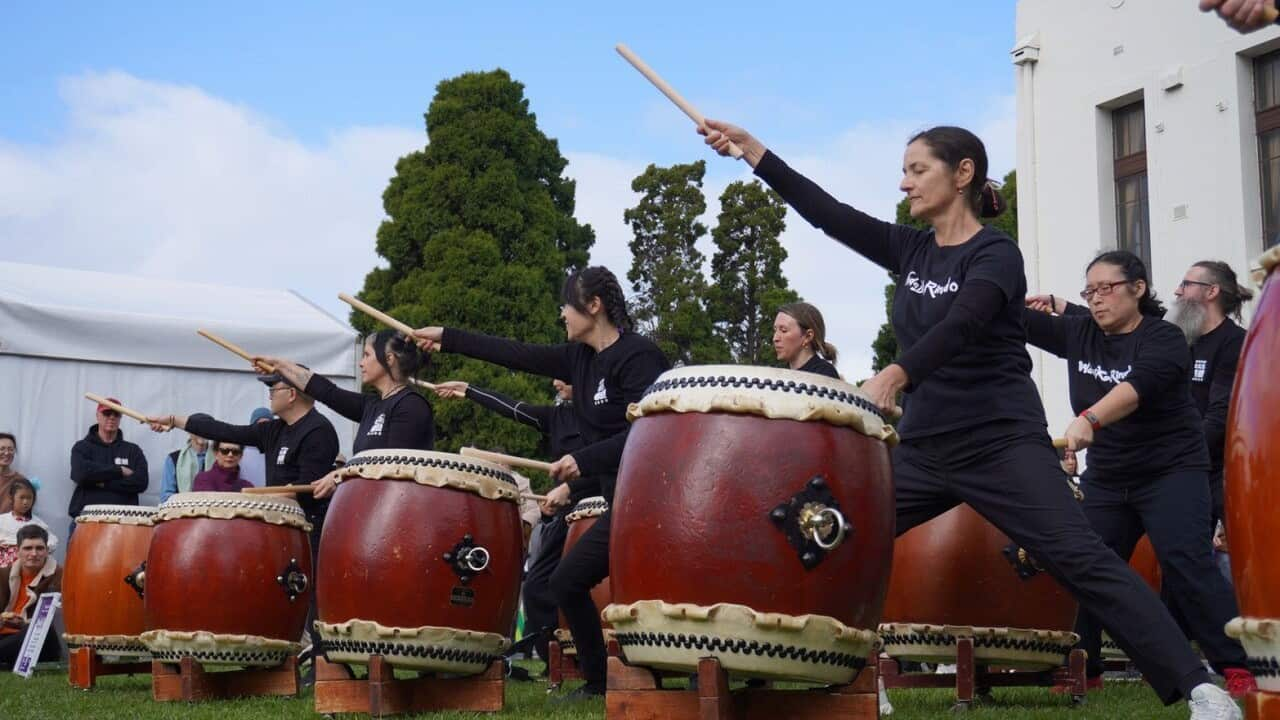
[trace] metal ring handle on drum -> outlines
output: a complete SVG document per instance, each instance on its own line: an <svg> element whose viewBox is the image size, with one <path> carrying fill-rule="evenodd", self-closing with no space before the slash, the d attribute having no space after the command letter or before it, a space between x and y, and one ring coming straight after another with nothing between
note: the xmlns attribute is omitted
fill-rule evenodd
<svg viewBox="0 0 1280 720"><path fill-rule="evenodd" d="M466 551L463 561L468 569L475 573L481 572L487 568L490 562L491 557L489 552L483 547L478 546Z"/></svg>
<svg viewBox="0 0 1280 720"><path fill-rule="evenodd" d="M842 513L835 508L825 507L813 514L808 528L810 536L817 545L824 550L831 550L840 545L846 537L849 526ZM826 526L834 526L835 530L833 539L824 542L823 535L821 529Z"/></svg>

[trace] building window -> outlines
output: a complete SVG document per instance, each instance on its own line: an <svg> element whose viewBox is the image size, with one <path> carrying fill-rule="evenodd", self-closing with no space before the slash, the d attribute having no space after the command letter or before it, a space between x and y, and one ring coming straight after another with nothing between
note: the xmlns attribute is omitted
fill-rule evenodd
<svg viewBox="0 0 1280 720"><path fill-rule="evenodd" d="M1254 61L1255 95L1255 120L1258 143L1260 167L1260 180L1264 246L1275 245L1280 234L1280 50L1258 57Z"/></svg>
<svg viewBox="0 0 1280 720"><path fill-rule="evenodd" d="M1145 137L1145 115L1144 104L1140 101L1114 110L1112 116L1114 143L1113 159L1116 191L1117 237L1119 249L1130 251L1142 258L1150 270L1151 261L1150 240L1150 222Z"/></svg>

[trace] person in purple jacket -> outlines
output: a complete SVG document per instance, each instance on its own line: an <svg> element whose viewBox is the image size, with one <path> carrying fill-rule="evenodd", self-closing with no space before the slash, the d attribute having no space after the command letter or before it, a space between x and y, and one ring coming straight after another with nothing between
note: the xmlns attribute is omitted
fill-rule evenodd
<svg viewBox="0 0 1280 720"><path fill-rule="evenodd" d="M192 490L198 492L238 492L241 488L253 487L250 482L240 477L239 463L244 451L242 446L228 442L219 442L214 444L215 462L213 466L197 475L194 480Z"/></svg>

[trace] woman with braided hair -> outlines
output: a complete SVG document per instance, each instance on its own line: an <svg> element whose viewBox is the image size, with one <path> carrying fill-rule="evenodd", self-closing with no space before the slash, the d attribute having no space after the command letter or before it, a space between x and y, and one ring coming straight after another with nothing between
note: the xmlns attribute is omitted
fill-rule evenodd
<svg viewBox="0 0 1280 720"><path fill-rule="evenodd" d="M549 513L567 505L572 497L602 496L612 503L616 475L629 427L625 414L629 404L640 400L644 392L670 365L657 346L633 331L622 290L615 275L605 267L595 266L572 272L562 287L561 310L568 342L555 345L530 344L451 328L427 327L414 331L420 347L429 351L454 352L517 370L569 381L573 388L573 406L584 446L554 461L550 473L559 483L548 495L543 510ZM564 557L550 580L551 589L572 633L586 684L566 698L578 699L604 694L606 655L598 612L588 591L608 575L608 547L611 512L606 512Z"/></svg>

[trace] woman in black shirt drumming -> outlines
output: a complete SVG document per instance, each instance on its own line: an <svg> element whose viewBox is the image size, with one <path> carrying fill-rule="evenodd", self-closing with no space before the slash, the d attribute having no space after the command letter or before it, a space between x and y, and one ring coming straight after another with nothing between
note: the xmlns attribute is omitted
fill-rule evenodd
<svg viewBox="0 0 1280 720"><path fill-rule="evenodd" d="M811 224L898 277L891 319L901 350L900 358L861 386L887 415L899 390L905 391L904 414L898 426L901 442L893 452L897 534L907 531L964 501L1031 554L1087 608L1105 619L1107 630L1136 662L1165 703L1188 697L1195 720L1238 710L1227 694L1214 686L1159 599L1095 534L1062 477L1062 471L1046 430L1044 410L1031 377L1022 316L1026 289L1021 253L1010 237L978 221L1003 210L999 194L986 178L987 157L980 139L962 128L938 127L917 134L906 146L900 188L907 194L911 216L932 225L930 232L879 221L841 203L788 166L742 128L710 120L699 131L724 156L735 143L758 174Z"/></svg>
<svg viewBox="0 0 1280 720"><path fill-rule="evenodd" d="M837 354L836 348L825 340L825 324L822 314L815 306L803 301L780 306L774 322L773 344L778 360L786 363L789 369L814 373L839 379L839 374L834 366Z"/></svg>
<svg viewBox="0 0 1280 720"><path fill-rule="evenodd" d="M1256 687L1241 643L1226 636L1223 626L1239 613L1231 586L1217 568L1212 555L1211 505L1208 473L1210 465L1201 418L1190 393L1191 354L1184 334L1174 325L1161 319L1165 309L1151 291L1144 262L1130 251L1103 252L1088 265L1086 289L1080 294L1088 304L1087 309L1052 296L1029 298L1025 314L1028 342L1067 360L1070 398L1075 416L1065 434L1072 450L1088 448L1087 468L1082 477L1084 512L1097 534L1123 559L1128 560L1144 531L1148 535L1161 566L1163 589L1174 599L1190 633L1216 671L1225 676L1228 692L1239 697ZM1078 618L1077 631L1089 656L1089 677L1101 678L1101 629L1095 614L1085 611ZM1058 316L1047 314L1046 299Z"/></svg>
<svg viewBox="0 0 1280 720"><path fill-rule="evenodd" d="M368 450L395 448L429 450L434 448L434 426L432 409L428 401L408 386L408 381L426 365L425 357L412 341L391 330L382 330L366 338L360 365L362 383L373 386L376 392L372 394L343 390L321 375L291 361L272 357L254 358L271 365L289 383L343 416L359 423L353 443L353 454ZM336 489L336 471L315 482L315 498L325 498Z"/></svg>
<svg viewBox="0 0 1280 720"><path fill-rule="evenodd" d="M616 474L629 427L625 412L670 364L653 342L633 332L621 288L614 274L604 267L590 267L570 274L560 296L568 343L556 345L535 345L450 328L428 327L414 332L422 349L459 353L517 370L567 380L573 387L573 406L584 446L555 460L549 472L560 483L547 496L543 512L566 506L571 498L601 495L612 504ZM606 656L598 611L588 591L608 575L608 546L611 512L606 512L561 561L549 582L572 633L586 684L572 695L574 699L604 694Z"/></svg>

